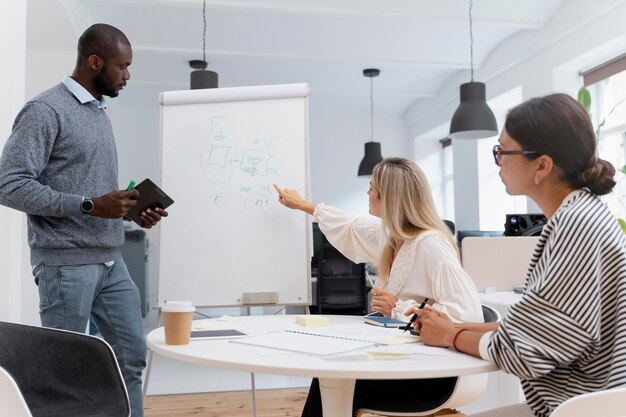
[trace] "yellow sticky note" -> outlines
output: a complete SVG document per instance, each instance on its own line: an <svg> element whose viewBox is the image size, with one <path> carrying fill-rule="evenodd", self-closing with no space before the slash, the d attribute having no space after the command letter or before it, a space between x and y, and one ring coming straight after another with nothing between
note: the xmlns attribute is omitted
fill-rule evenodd
<svg viewBox="0 0 626 417"><path fill-rule="evenodd" d="M421 340L419 336L408 334L401 335L387 336L379 342L384 345L398 345L411 343L415 343Z"/></svg>
<svg viewBox="0 0 626 417"><path fill-rule="evenodd" d="M307 327L321 326L325 326L330 323L330 319L322 316L312 315L296 315L295 319L296 323L300 324Z"/></svg>

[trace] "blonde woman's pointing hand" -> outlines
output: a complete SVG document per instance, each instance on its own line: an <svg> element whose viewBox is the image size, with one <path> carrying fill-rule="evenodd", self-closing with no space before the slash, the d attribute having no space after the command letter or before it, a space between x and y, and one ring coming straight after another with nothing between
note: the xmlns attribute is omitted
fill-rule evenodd
<svg viewBox="0 0 626 417"><path fill-rule="evenodd" d="M280 187L276 184L273 185L279 196L278 199L279 202L286 207L293 209L297 209L312 215L315 209L316 204L305 199L295 190L289 189L284 189Z"/></svg>

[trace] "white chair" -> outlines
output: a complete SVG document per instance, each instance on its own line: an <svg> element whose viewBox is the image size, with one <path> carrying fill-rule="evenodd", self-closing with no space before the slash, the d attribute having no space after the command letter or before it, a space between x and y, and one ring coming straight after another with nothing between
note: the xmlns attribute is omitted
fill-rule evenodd
<svg viewBox="0 0 626 417"><path fill-rule="evenodd" d="M392 398L387 397L384 405L374 405L370 407L360 409L358 415L361 415L365 413L388 416L428 416L443 409L453 409L470 403L476 400L481 396L485 389L488 381L488 374L476 374L451 378L450 391L440 398L427 402L416 402L409 398L400 397ZM486 305L482 305L483 316L485 322L496 322L500 321L501 315L493 308Z"/></svg>
<svg viewBox="0 0 626 417"><path fill-rule="evenodd" d="M479 291L484 291L486 287L493 287L498 291L512 291L516 285L523 284L525 280L531 258L538 241L538 237L517 236L513 237L465 237L461 243L461 250L462 266L472 279Z"/></svg>
<svg viewBox="0 0 626 417"><path fill-rule="evenodd" d="M32 415L17 384L11 375L4 368L0 367L0 416L23 417L32 417Z"/></svg>
<svg viewBox="0 0 626 417"><path fill-rule="evenodd" d="M587 417L591 416L614 417L626 417L626 386L618 388L588 393L579 395L569 399L557 407L549 417Z"/></svg>

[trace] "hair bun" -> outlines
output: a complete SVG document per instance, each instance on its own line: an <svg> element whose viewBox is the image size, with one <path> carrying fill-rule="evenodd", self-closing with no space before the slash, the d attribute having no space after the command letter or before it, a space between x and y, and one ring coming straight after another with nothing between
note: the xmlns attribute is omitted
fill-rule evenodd
<svg viewBox="0 0 626 417"><path fill-rule="evenodd" d="M597 195L604 195L610 193L616 184L614 177L615 175L615 167L609 162L599 158L593 157L588 164L586 169L579 174L579 182L582 187L587 187L593 193Z"/></svg>

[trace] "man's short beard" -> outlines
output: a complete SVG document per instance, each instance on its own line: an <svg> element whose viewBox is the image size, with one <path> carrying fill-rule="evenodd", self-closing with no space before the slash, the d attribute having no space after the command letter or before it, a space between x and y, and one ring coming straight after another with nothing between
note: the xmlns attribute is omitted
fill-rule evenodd
<svg viewBox="0 0 626 417"><path fill-rule="evenodd" d="M99 94L107 96L113 98L119 96L119 91L111 88L107 83L104 76L106 72L106 65L104 65L94 79L94 85L96 90Z"/></svg>

